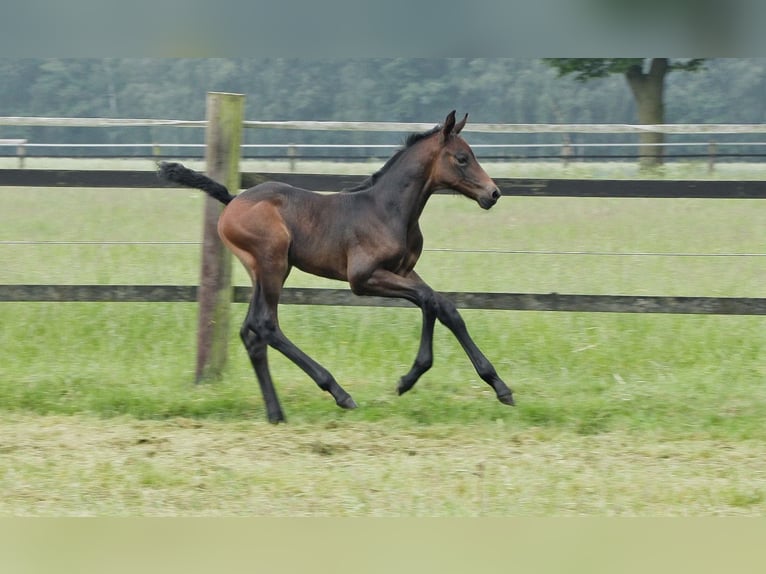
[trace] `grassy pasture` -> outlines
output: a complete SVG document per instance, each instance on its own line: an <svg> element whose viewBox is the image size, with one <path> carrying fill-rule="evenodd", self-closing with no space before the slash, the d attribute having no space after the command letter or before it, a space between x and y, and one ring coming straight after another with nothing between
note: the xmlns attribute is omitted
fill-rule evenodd
<svg viewBox="0 0 766 574"><path fill-rule="evenodd" d="M270 365L290 424L274 428L265 423L257 385L236 333L245 305L233 305L229 366L221 383L192 387L197 308L191 304L0 304L0 514L211 515L666 515L763 514L766 506L766 324L761 317L682 316L463 311L469 330L517 394L516 409L499 404L444 328L437 328L435 365L409 394L397 398L392 390L415 356L420 318L418 310L284 306L280 312L284 330L297 344L328 367L361 406L354 412L341 411L294 366L273 352ZM748 200L645 200L505 198L489 213L460 197L435 196L422 219L427 248L712 253L763 253L766 205ZM567 256L427 251L419 264L420 274L441 290L736 296L764 296L766 258ZM0 240L198 241L203 198L193 190L0 189ZM1 283L101 283L191 284L198 281L199 250L196 245L2 245ZM289 286L338 286L295 272ZM236 267L235 283L246 284L245 275Z"/></svg>

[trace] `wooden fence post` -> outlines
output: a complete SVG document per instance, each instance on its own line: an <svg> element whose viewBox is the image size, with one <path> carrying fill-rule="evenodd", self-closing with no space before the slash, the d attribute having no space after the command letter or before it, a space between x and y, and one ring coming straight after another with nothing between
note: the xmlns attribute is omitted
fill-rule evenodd
<svg viewBox="0 0 766 574"><path fill-rule="evenodd" d="M200 283L198 294L199 313L198 328L197 358L195 383L220 377L226 361L229 330L229 309L232 298L231 275L231 255L220 240L217 231L217 223L223 207L218 201L206 196L204 210L202 257ZM207 94L207 106L206 111L207 123L205 139L206 147L206 171L208 176L226 186L233 195L239 191L239 164L244 114L244 95L212 92Z"/></svg>
<svg viewBox="0 0 766 574"><path fill-rule="evenodd" d="M27 140L25 139L19 141L17 148L18 165L19 169L23 169L26 155L26 148Z"/></svg>

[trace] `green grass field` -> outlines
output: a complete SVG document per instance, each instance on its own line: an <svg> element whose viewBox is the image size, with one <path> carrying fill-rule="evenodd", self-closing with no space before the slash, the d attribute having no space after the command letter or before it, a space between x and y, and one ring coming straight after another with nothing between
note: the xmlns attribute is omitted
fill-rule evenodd
<svg viewBox="0 0 766 574"><path fill-rule="evenodd" d="M193 386L196 310L193 304L1 303L0 310L0 513L27 515L309 515L340 516L761 515L766 509L766 325L762 317L746 317L463 311L470 332L516 393L517 408L500 405L444 328L437 328L434 366L410 393L398 398L393 391L399 376L408 370L417 348L421 314L415 309L283 306L280 319L287 335L331 370L361 408L343 412L296 367L272 351L269 359L289 424L273 428L265 422L258 386L236 333L246 306L233 304L229 364L220 383ZM417 269L440 290L764 297L766 257L673 257L532 255L469 252L479 249L707 253L763 253L766 205L756 200L645 200L504 198L488 213L461 197L435 196L421 219L427 247L453 251L426 251ZM198 241L203 197L193 190L0 189L0 240L119 241ZM0 283L196 284L200 249L195 245L1 245ZM295 272L288 286L341 286ZM245 274L236 268L235 283L246 284Z"/></svg>

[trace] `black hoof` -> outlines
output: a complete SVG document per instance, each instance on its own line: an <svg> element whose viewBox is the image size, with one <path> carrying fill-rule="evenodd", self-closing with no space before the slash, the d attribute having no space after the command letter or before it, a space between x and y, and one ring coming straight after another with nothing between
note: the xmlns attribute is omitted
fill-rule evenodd
<svg viewBox="0 0 766 574"><path fill-rule="evenodd" d="M268 422L275 425L282 423L286 423L286 420L284 416L280 413L276 415L269 415L268 418Z"/></svg>
<svg viewBox="0 0 766 574"><path fill-rule="evenodd" d="M413 386L412 384L408 384L406 383L402 380L401 379L396 388L397 395L401 396L402 395L410 390Z"/></svg>
<svg viewBox="0 0 766 574"><path fill-rule="evenodd" d="M357 405L350 395L348 397L342 400L336 402L336 404L342 408L347 409L353 409L357 408Z"/></svg>
<svg viewBox="0 0 766 574"><path fill-rule="evenodd" d="M515 406L515 403L512 392L507 392L509 393L498 395L497 397L500 402L507 405L514 406Z"/></svg>

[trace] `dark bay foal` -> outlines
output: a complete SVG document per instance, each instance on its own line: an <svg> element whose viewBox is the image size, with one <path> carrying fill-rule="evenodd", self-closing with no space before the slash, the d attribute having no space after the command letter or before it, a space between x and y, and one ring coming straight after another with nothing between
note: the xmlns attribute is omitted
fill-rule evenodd
<svg viewBox="0 0 766 574"><path fill-rule="evenodd" d="M240 334L249 355L264 398L268 420L274 424L285 420L268 368L266 349L270 346L284 354L310 376L322 390L329 392L341 408L356 408L356 403L327 370L293 344L280 329L277 309L283 285L293 266L312 274L348 282L354 294L408 299L422 310L423 323L419 349L411 370L400 379L397 390L400 395L411 389L421 375L431 367L433 331L437 319L453 333L469 357L479 376L494 389L499 401L513 406L513 394L469 335L464 322L454 304L428 286L414 270L424 243L418 220L433 190L448 187L476 201L484 210L492 207L502 194L478 162L472 150L460 135L468 116L457 122L453 110L442 124L426 132L409 136L405 146L394 154L381 169L357 187L342 193L320 194L276 182L262 183L233 197L224 186L177 163L162 163L159 172L165 179L202 190L226 205L217 227L222 240L247 269L253 284L253 296Z"/></svg>

